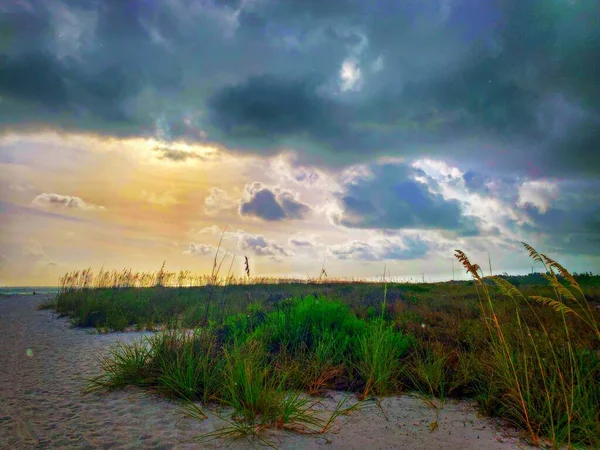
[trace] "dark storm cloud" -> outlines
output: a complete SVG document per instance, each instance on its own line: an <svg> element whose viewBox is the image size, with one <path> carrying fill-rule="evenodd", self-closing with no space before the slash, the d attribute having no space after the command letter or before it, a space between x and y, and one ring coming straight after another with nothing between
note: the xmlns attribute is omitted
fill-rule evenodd
<svg viewBox="0 0 600 450"><path fill-rule="evenodd" d="M286 219L301 219L307 215L310 211L310 207L300 202L294 198L292 194L286 191L274 190L265 187L260 183L256 182L246 188L250 198L241 201L239 211L241 215L257 217L267 221L278 221Z"/></svg>
<svg viewBox="0 0 600 450"><path fill-rule="evenodd" d="M177 85L178 79L176 63L165 73L164 63L148 68L149 58L145 59L149 46L146 42L134 49L131 45L140 39L134 34L140 30L124 25L137 23L137 16L129 14L129 22L124 24L122 5L102 2L80 6L72 8L61 2L43 3L22 1L0 11L0 29L9 42L0 48L0 95L4 101L0 102L0 127L48 125L58 128L93 131L105 134L128 135L148 134L146 129L150 124L143 111L136 111L128 104L145 88L158 88ZM80 24L76 21L84 16L97 19ZM114 33L122 40L114 42L115 34L102 35L105 31ZM93 38L84 37L85 33L93 33ZM66 14L67 22L61 21Z"/></svg>
<svg viewBox="0 0 600 450"><path fill-rule="evenodd" d="M0 94L8 94L26 101L37 101L49 109L63 109L68 107L68 97L63 77L63 70L53 61L42 53L27 55L17 59L11 60L8 56L0 55Z"/></svg>
<svg viewBox="0 0 600 450"><path fill-rule="evenodd" d="M455 200L446 200L440 195L429 192L426 185L413 179L414 170L410 166L388 164L372 166L372 176L359 179L346 186L339 198L343 211L339 223L347 227L356 228L417 229L435 229L452 230L466 236L478 235L474 218L463 216L460 203Z"/></svg>
<svg viewBox="0 0 600 450"><path fill-rule="evenodd" d="M375 81L382 84L377 88L366 85L364 95L357 100L345 103L338 98L323 99L316 94L317 88L303 81L250 78L241 84L226 87L215 96L213 124L228 133L237 124L237 135L230 136L231 145L249 146L249 139L260 137L262 147L276 148L284 142L292 142L307 155L320 151L319 160L335 164L348 163L382 154L419 155L425 145L428 153L440 155L450 150L456 158L477 164L473 157L494 161L495 170L526 170L526 162L534 162L540 174L555 174L559 171L594 173L600 165L600 152L593 151L600 143L599 62L593 55L600 55L600 33L591 21L600 9L590 4L550 4L542 2L463 2L454 2L444 17L434 13L440 2L424 2L422 7L410 2L393 12L402 14L394 24L389 24L383 16L369 15L364 27L371 42L367 53L374 56L379 52L386 56L384 74ZM424 12L431 12L427 37L440 47L431 49L411 19L423 16ZM391 13L392 5L384 2L373 8L378 13ZM564 99L562 108L547 107L558 96ZM320 17L328 16L326 11L318 12L308 4L305 10ZM429 65L415 62L415 48L420 48L419 60L429 61ZM399 37L409 41L410 51L402 47ZM406 24L405 31L398 31L398 21ZM558 124L564 129L559 135L553 132ZM443 56L444 50L449 50L450 59ZM293 107L299 108L296 114L288 112ZM336 35L330 28L327 35Z"/></svg>
<svg viewBox="0 0 600 450"><path fill-rule="evenodd" d="M220 141L236 150L272 154L284 145L297 149L304 160L341 166L383 155L450 157L472 167L494 162L493 171L529 170L528 163L535 164L538 175L596 175L600 168L600 29L595 22L600 13L599 2L439 0L383 0L226 2L175 0L160 2L101 1L85 3L61 2L10 2L0 6L0 128L46 125L113 135L153 135L160 119L167 139L202 140L206 130L208 140ZM361 90L339 92L339 70L345 59L352 58L361 72ZM379 57L382 65L375 71L373 64Z"/></svg>
<svg viewBox="0 0 600 450"><path fill-rule="evenodd" d="M114 123L133 126L136 119L129 116L122 106L122 101L135 94L139 87L139 83L134 73L126 73L119 66L109 66L93 74L84 74L57 61L44 53L40 52L12 58L5 55L0 55L0 95L9 100L19 99L22 103L14 116L2 115L0 122L19 123L25 124L30 120L35 123L55 123L58 127L70 123L85 123L86 117L92 117L109 126ZM60 124L61 113L67 115L68 121ZM0 112L7 108L0 102ZM102 131L102 126L99 122L97 131Z"/></svg>
<svg viewBox="0 0 600 450"><path fill-rule="evenodd" d="M280 143L285 139L303 134L307 135L316 140L325 139L343 131L343 126L335 121L334 105L332 101L317 94L318 82L310 79L287 79L270 76L251 77L240 85L226 87L209 100L212 123L226 134L223 138L235 140L240 139L247 145L253 141L269 146Z"/></svg>

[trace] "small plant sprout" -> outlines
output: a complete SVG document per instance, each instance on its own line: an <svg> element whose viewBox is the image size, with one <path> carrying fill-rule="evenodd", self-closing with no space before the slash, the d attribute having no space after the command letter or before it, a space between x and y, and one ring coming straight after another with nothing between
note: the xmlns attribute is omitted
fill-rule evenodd
<svg viewBox="0 0 600 450"><path fill-rule="evenodd" d="M247 256L244 256L245 260L244 265L245 263L245 267L244 269L247 277L250 278L250 270L249 261Z"/></svg>

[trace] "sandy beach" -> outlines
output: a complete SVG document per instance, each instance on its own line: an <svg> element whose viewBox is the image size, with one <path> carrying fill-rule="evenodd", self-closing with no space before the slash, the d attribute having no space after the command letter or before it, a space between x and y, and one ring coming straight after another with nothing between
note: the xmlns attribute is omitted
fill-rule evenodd
<svg viewBox="0 0 600 450"><path fill-rule="evenodd" d="M97 334L89 330L72 328L67 319L56 319L51 311L36 311L36 307L46 296L0 296L0 449L59 448L117 449L254 448L246 441L219 441L202 444L191 442L194 437L213 430L218 422L211 417L201 422L183 416L177 403L146 394L137 388L106 394L87 394L83 392L87 378L99 374L96 354L105 354L117 340L128 342L140 337L142 333ZM439 428L430 433L429 425L435 418L435 411L429 408L419 399L407 396L384 398L381 403L382 409L369 407L338 419L332 431L322 436L308 436L276 431L266 435L276 448L289 449L401 449L509 449L529 447L517 438L514 430L501 429L496 421L479 417L470 402L448 402L439 413ZM343 393L331 393L334 398L322 401L325 408L333 408L334 402Z"/></svg>

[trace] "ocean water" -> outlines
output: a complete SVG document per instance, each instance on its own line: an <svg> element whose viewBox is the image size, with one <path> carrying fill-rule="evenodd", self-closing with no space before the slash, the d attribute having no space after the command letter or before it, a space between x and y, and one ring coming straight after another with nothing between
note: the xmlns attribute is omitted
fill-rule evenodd
<svg viewBox="0 0 600 450"><path fill-rule="evenodd" d="M45 286L30 286L10 287L6 287L0 286L0 295L31 295L35 291L36 294L57 294L59 290L59 287Z"/></svg>

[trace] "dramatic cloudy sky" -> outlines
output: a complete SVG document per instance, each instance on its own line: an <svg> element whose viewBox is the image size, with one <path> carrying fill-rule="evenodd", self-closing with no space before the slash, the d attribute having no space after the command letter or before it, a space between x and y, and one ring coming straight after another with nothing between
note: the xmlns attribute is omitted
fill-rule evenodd
<svg viewBox="0 0 600 450"><path fill-rule="evenodd" d="M168 269L208 270L221 233L225 230L222 248L237 256L234 270L241 275L243 255L249 256L255 274L317 276L325 258L330 277L370 277L382 273L384 265L398 278L450 279L454 248L460 248L486 268L489 250L494 272L530 272L531 263L518 241L525 240L577 271L600 271L600 1L575 0L0 0L0 284L54 284L61 273L81 267L155 270L166 260Z"/></svg>

